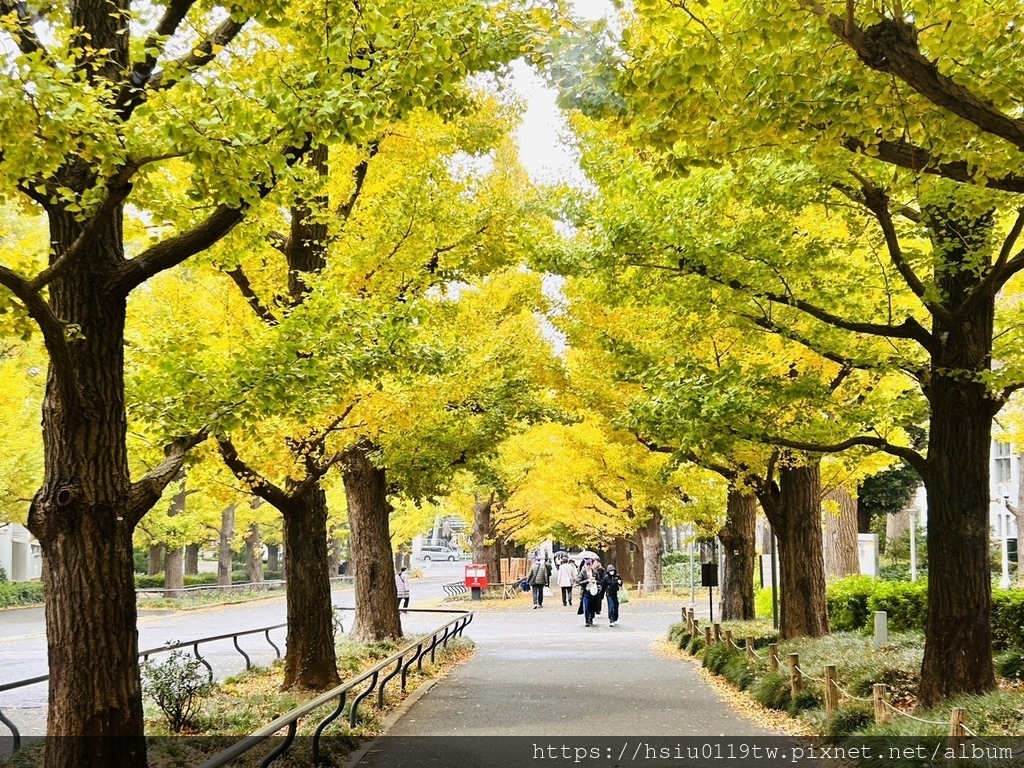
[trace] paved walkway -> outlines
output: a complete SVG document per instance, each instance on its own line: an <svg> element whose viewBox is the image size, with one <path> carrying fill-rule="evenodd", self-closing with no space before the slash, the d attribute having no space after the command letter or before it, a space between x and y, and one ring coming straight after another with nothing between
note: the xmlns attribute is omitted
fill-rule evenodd
<svg viewBox="0 0 1024 768"><path fill-rule="evenodd" d="M385 736L370 743L349 762L349 768L448 768L453 765L493 768L536 765L538 759L580 766L617 766L640 759L653 744L678 746L677 738L693 744L693 738L710 739L781 736L742 717L699 677L695 664L663 654L657 646L671 624L680 620L681 601L635 600L622 607L619 626L610 627L606 617L599 617L593 628L585 628L574 607L563 607L558 599L535 611L526 599L508 610L481 610L465 632L478 644L475 655L413 703ZM704 765L701 759L686 765Z"/></svg>
<svg viewBox="0 0 1024 768"><path fill-rule="evenodd" d="M576 765L618 766L651 745L636 737L670 739L780 736L742 717L699 677L695 664L659 653L657 642L666 636L669 625L680 620L681 601L635 600L622 607L619 625L611 628L605 616L599 617L592 628L585 628L575 606L566 609L557 599L534 611L527 599L506 610L481 610L465 632L478 645L475 655L427 691L389 730L349 763L350 768L403 768L413 764L427 768L464 765L480 768L532 765L540 758Z"/></svg>

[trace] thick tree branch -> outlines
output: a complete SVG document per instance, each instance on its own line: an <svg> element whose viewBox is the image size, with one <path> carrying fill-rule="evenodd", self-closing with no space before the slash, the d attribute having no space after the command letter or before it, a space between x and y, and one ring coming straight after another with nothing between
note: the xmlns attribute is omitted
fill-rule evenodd
<svg viewBox="0 0 1024 768"><path fill-rule="evenodd" d="M929 151L905 141L886 141L871 142L871 156L889 164L915 171L943 177L955 181L1010 192L1024 192L1024 175L1010 174L1000 177L978 177L975 171L965 161L938 162ZM857 138L849 137L844 140L844 146L851 151L862 154L868 154L868 144Z"/></svg>
<svg viewBox="0 0 1024 768"><path fill-rule="evenodd" d="M853 447L860 446L872 447L903 459L918 472L922 478L927 478L928 464L926 459L916 451L910 448L894 445L880 437L866 435L856 436L835 444L822 444L800 441L789 440L778 436L762 435L759 440L767 444L790 449L818 453L838 453Z"/></svg>
<svg viewBox="0 0 1024 768"><path fill-rule="evenodd" d="M220 206L205 220L190 230L173 236L151 247L133 259L125 261L121 266L116 289L124 295L154 275L179 264L194 255L210 247L229 233L248 213L249 205L244 203L238 207ZM311 149L311 141L307 140L303 146L284 150L289 168ZM263 199L274 189L277 179L273 178L257 187L258 198Z"/></svg>
<svg viewBox="0 0 1024 768"><path fill-rule="evenodd" d="M959 309L959 313L964 316L970 313L979 302L999 291L1004 286L1006 282L1024 267L1024 249L1011 258L1011 253L1016 245L1024 228L1024 207L1018 209L1017 216L1009 232L1004 240L997 258L982 281L970 294Z"/></svg>
<svg viewBox="0 0 1024 768"><path fill-rule="evenodd" d="M757 290L735 279L729 280L710 274L706 266L681 259L678 271L700 275L713 282L753 297L795 308L827 324L837 328L863 334L891 338L900 338L917 341L924 349L933 354L939 350L934 337L915 319L908 316L901 325L892 325L850 321L804 300L791 296Z"/></svg>
<svg viewBox="0 0 1024 768"><path fill-rule="evenodd" d="M168 76L168 68L153 74L159 54L163 51L165 39L175 32L195 0L171 0L155 34L147 40L145 58L136 64L115 101L114 110L123 123L129 119L136 108L144 102L150 92L168 89L189 74L193 73L213 59L218 51L229 44L244 27L249 18L238 20L227 18L204 39L192 47L189 54L173 62L169 69L173 76Z"/></svg>
<svg viewBox="0 0 1024 768"><path fill-rule="evenodd" d="M862 28L837 15L829 14L827 22L833 33L853 50L865 65L874 70L894 75L931 102L973 124L986 133L1003 138L1018 149L1024 150L1024 121L1005 114L994 105L940 72L938 67L921 53L917 40L918 31L908 22L884 18L870 27ZM824 16L828 13L819 3L808 0L800 1L818 15Z"/></svg>
<svg viewBox="0 0 1024 768"><path fill-rule="evenodd" d="M75 370L68 341L65 332L65 325L55 314L40 292L27 280L10 268L0 265L0 286L7 287L23 305L29 315L39 327L49 356L52 370L63 401L74 411L80 411L85 405L81 397L73 371Z"/></svg>
<svg viewBox="0 0 1024 768"><path fill-rule="evenodd" d="M167 485L180 474L186 453L207 438L208 432L206 427L197 433L179 438L164 447L165 459L142 478L130 486L126 507L126 519L133 529L159 499Z"/></svg>
<svg viewBox="0 0 1024 768"><path fill-rule="evenodd" d="M53 262L30 282L33 290L40 290L54 280L66 268L73 263L84 250L90 245L99 225L107 221L109 217L130 195L132 188L131 179L142 165L130 162L121 168L117 175L107 181L108 194L95 213L85 224L77 237L63 253L57 254Z"/></svg>
<svg viewBox="0 0 1024 768"><path fill-rule="evenodd" d="M363 190L368 173L370 161L379 153L379 141L371 141L368 145L368 156L358 163L353 172L353 189L348 199L338 206L337 214L342 220L346 221L350 218Z"/></svg>
<svg viewBox="0 0 1024 768"><path fill-rule="evenodd" d="M930 313L947 325L953 322L952 313L945 306L929 299L926 294L926 287L905 258L899 240L890 212L888 194L864 177L858 175L866 206L874 215L882 229L890 259L903 278L907 285Z"/></svg>
<svg viewBox="0 0 1024 768"><path fill-rule="evenodd" d="M150 80L159 56L163 51L167 40L175 33L196 0L168 0L163 17L159 21L155 30L147 39L144 46L144 58L135 64L115 100L114 111L122 121L127 121L135 108L145 100L145 89Z"/></svg>
<svg viewBox="0 0 1024 768"><path fill-rule="evenodd" d="M219 450L226 466L231 470L233 474L257 495L279 510L283 510L289 505L291 498L289 494L257 472L239 457L237 450L230 439L225 437L218 437L217 441Z"/></svg>
<svg viewBox="0 0 1024 768"><path fill-rule="evenodd" d="M270 309L264 305L253 289L241 266L228 270L221 270L229 276L236 285L250 307L259 319L270 326L276 326L279 321Z"/></svg>

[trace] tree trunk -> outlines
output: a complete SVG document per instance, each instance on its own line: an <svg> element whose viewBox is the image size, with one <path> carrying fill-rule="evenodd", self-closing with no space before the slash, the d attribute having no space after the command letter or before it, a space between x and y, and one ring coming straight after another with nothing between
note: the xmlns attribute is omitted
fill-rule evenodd
<svg viewBox="0 0 1024 768"><path fill-rule="evenodd" d="M833 502L839 506L835 512L825 509L824 514L824 538L823 549L826 578L841 578L846 576L859 574L858 537L858 517L856 500L843 488L836 488L825 494L825 500Z"/></svg>
<svg viewBox="0 0 1024 768"><path fill-rule="evenodd" d="M925 643L919 694L920 703L927 707L958 694L983 694L996 688L991 651L991 579L989 561L989 466L992 419L999 405L990 397L985 377L991 369L995 300L993 291L974 294L985 275L977 269L979 253L989 249L993 217L984 214L975 219L952 213L953 204L946 209L931 207L924 210L937 255L936 283L946 307L957 308L950 324L940 314L933 314L931 369L925 392L930 404L928 451L924 475L928 507L927 527L929 576ZM961 309L972 293L978 299L969 310Z"/></svg>
<svg viewBox="0 0 1024 768"><path fill-rule="evenodd" d="M198 575L198 566L200 546L197 542L186 546L185 551L184 575Z"/></svg>
<svg viewBox="0 0 1024 768"><path fill-rule="evenodd" d="M496 497L493 492L486 497L475 495L474 500L474 521L471 536L471 543L474 563L485 564L487 568L489 581L495 583L503 582L500 563L500 548L495 540L495 535L492 520L492 513Z"/></svg>
<svg viewBox="0 0 1024 768"><path fill-rule="evenodd" d="M280 510L284 517L284 545L289 555L285 559L285 577L287 584L287 644L283 688L298 688L322 690L339 684L334 638L333 611L327 567L327 525L328 511L325 493L318 483L313 483L303 495L291 498L287 507Z"/></svg>
<svg viewBox="0 0 1024 768"><path fill-rule="evenodd" d="M723 621L746 621L755 619L754 592L755 536L756 532L757 502L755 497L730 487L727 502L726 524L718 534L722 547L723 559L723 576L721 588L721 612Z"/></svg>
<svg viewBox="0 0 1024 768"><path fill-rule="evenodd" d="M245 547L246 569L249 582L261 584L264 580L264 574L259 523L254 522L250 524L249 531L245 539Z"/></svg>
<svg viewBox="0 0 1024 768"><path fill-rule="evenodd" d="M275 544L267 544L268 556L267 569L270 571L276 572L281 571L279 555L279 546Z"/></svg>
<svg viewBox="0 0 1024 768"><path fill-rule="evenodd" d="M230 586L232 582L232 555L231 546L234 536L234 526L236 505L232 504L222 510L218 552L218 575L217 584L223 587Z"/></svg>
<svg viewBox="0 0 1024 768"><path fill-rule="evenodd" d="M180 547L167 547L165 561L165 582L164 587L166 591L165 596L169 598L178 598L183 597L184 581L184 549Z"/></svg>
<svg viewBox="0 0 1024 768"><path fill-rule="evenodd" d="M155 576L161 574L164 564L164 546L161 542L156 544L151 544L148 549L148 553L147 576Z"/></svg>
<svg viewBox="0 0 1024 768"><path fill-rule="evenodd" d="M663 549L663 543L660 530L662 517L660 509L650 506L647 510L649 516L647 520L638 530L637 534L642 552L644 592L648 594L661 590L663 581L662 577L663 569L662 559Z"/></svg>
<svg viewBox="0 0 1024 768"><path fill-rule="evenodd" d="M758 491L758 498L777 536L781 586L780 639L823 636L829 633L822 546L822 532L820 474L820 459L815 459L808 466L780 467L778 486Z"/></svg>
<svg viewBox="0 0 1024 768"><path fill-rule="evenodd" d="M49 677L47 740L44 761L45 768L143 768L146 764L133 567L132 531L145 511L158 499L158 491L132 486L128 468L123 369L125 298L110 291L114 272L124 263L120 209L96 223L87 246L76 259L88 269L69 267L47 286L52 314L67 327L81 331L62 348L48 347L51 356L42 411L45 480L31 503L28 526L42 546L46 605L45 614ZM69 249L83 229L71 214L49 208L51 261Z"/></svg>
<svg viewBox="0 0 1024 768"><path fill-rule="evenodd" d="M165 592L166 597L178 599L184 596L183 590L184 586L184 555L182 547L165 543L166 552L164 568L165 578L164 589L173 591ZM174 518L184 513L187 497L187 492L183 481L181 486L172 500L168 514L168 518ZM185 472L181 472L176 480L183 480ZM170 535L171 539L176 539L176 532L171 531Z"/></svg>
<svg viewBox="0 0 1024 768"><path fill-rule="evenodd" d="M335 577L339 575L339 569L341 561L340 555L342 545L340 540L336 537L331 539L329 550L328 571L331 578Z"/></svg>
<svg viewBox="0 0 1024 768"><path fill-rule="evenodd" d="M641 580L641 575L638 570L634 561L634 554L631 549L629 540L623 537L616 537L613 541L611 551L611 561L616 567L620 576L624 582L633 583L639 583Z"/></svg>
<svg viewBox="0 0 1024 768"><path fill-rule="evenodd" d="M375 447L365 439L348 449L342 463L350 531L350 549L356 572L355 585L356 618L350 634L356 641L369 642L402 638L389 529L390 504L387 498L385 470L374 465L370 457Z"/></svg>

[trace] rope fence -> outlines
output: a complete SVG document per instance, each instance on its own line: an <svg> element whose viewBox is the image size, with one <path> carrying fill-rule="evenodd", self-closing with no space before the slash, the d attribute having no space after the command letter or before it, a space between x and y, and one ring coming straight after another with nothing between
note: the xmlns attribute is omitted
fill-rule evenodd
<svg viewBox="0 0 1024 768"><path fill-rule="evenodd" d="M841 697L850 700L873 704L875 722L879 724L890 723L896 716L925 724L947 728L951 746L968 737L974 738L991 747L998 747L977 734L966 724L966 709L959 707L953 708L948 722L924 719L913 715L898 708L889 701L887 685L880 683L872 684L872 698L856 696L838 684L836 665L825 665L823 679L809 674L801 667L798 653L789 653L788 658L791 694L794 699L802 693L805 679L822 685L824 690L826 716L830 716L839 708ZM766 660L755 652L753 636L746 637L743 646L736 644L731 630L723 629L719 623L701 627L693 609L682 608L682 620L690 637L703 637L706 647L724 642L733 651L745 653L748 659ZM769 643L767 654L769 671L778 672L780 668L780 660L777 643ZM1024 754L1023 748L1013 752L1014 756Z"/></svg>

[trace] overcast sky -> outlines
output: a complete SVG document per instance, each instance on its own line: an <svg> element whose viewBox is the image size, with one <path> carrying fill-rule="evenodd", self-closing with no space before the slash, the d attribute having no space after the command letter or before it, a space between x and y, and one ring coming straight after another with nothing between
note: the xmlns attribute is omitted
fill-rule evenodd
<svg viewBox="0 0 1024 768"><path fill-rule="evenodd" d="M536 183L550 183L568 180L583 185L584 178L578 164L576 155L571 145L563 140L570 132L564 115L557 106L554 90L546 86L540 76L529 65L517 61L513 66L515 88L528 105L517 133L521 161ZM573 0L574 11L580 17L586 19L596 19L613 12L609 0Z"/></svg>

